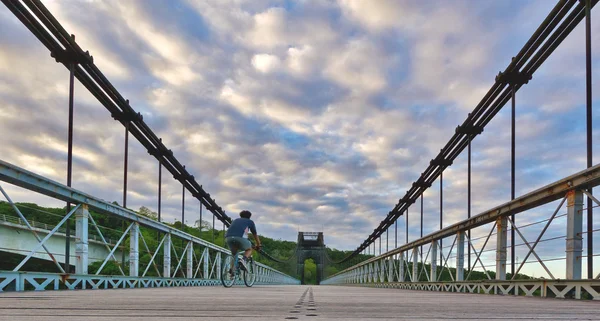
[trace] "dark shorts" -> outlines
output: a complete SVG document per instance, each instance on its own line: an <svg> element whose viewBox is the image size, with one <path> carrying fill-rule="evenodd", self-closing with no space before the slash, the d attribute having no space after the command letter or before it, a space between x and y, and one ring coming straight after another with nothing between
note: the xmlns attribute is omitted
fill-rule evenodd
<svg viewBox="0 0 600 321"><path fill-rule="evenodd" d="M228 245L229 249L235 248L239 251L244 251L251 248L252 246L251 242L247 239L243 237L231 236L226 238L226 244Z"/></svg>

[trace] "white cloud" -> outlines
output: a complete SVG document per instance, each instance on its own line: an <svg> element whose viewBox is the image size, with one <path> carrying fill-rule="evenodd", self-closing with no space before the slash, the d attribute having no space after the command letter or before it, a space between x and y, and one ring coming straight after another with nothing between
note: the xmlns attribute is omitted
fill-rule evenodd
<svg viewBox="0 0 600 321"><path fill-rule="evenodd" d="M252 57L252 64L255 69L263 73L268 73L276 70L280 66L281 62L278 56L267 54L257 54Z"/></svg>
<svg viewBox="0 0 600 321"><path fill-rule="evenodd" d="M58 1L49 7L86 50L90 50L101 70L144 116L148 123L230 215L246 207L255 212L266 236L294 240L296 228L325 229L328 245L351 250L368 235L410 186L492 84L493 78L509 61L540 22L522 19L533 12L540 20L548 6L544 0L529 4L511 3L517 13L505 13L503 2L442 2L433 7L419 2L377 1L298 2L291 6L273 6L269 3L233 0L229 1L188 1L170 7L170 2L104 2L82 3L75 9ZM47 51L8 11L0 7L0 47L0 158L64 182L68 72L49 57ZM518 191L525 192L583 168L585 163L582 127L573 125L584 117L581 47L581 34L566 42L567 47L552 58L517 95ZM123 130L99 103L79 85L76 89L76 187L106 199L120 200ZM473 214L508 200L510 151L509 118L505 107L473 143ZM131 206L155 206L157 163L132 138L130 160ZM444 225L465 218L466 160L463 154L444 174ZM178 182L164 178L164 214L169 221L179 216L181 192ZM425 233L437 227L439 189L436 183L425 195ZM419 235L418 204L410 208L410 239ZM27 194L19 193L19 201L27 201ZM197 201L187 204L196 213ZM95 20L110 21L100 28ZM160 5L159 14L147 8ZM526 214L521 221L538 219Z"/></svg>
<svg viewBox="0 0 600 321"><path fill-rule="evenodd" d="M385 56L370 42L366 39L359 39L355 40L350 40L342 50L338 52L333 52L329 57L329 66L324 70L325 75L339 84L346 87L354 92L358 94L369 94L378 92L384 89L387 83L383 71L386 65Z"/></svg>
<svg viewBox="0 0 600 321"><path fill-rule="evenodd" d="M300 48L294 47L289 48L287 53L288 55L286 60L288 67L293 73L301 75L305 75L309 73L317 67L316 65L318 62L315 51L311 46L307 45Z"/></svg>
<svg viewBox="0 0 600 321"><path fill-rule="evenodd" d="M340 0L339 3L343 11L350 16L350 18L358 21L363 24L368 28L376 31L380 31L384 29L389 28L408 26L415 24L419 20L414 17L418 16L414 9L407 5L407 2L400 2L392 0L355 1L353 0Z"/></svg>
<svg viewBox="0 0 600 321"><path fill-rule="evenodd" d="M271 8L258 14L253 17L254 23L253 29L251 29L248 35L250 41L254 46L261 47L270 48L278 46L283 46L287 45L286 30L287 28L286 13L285 9L281 8Z"/></svg>

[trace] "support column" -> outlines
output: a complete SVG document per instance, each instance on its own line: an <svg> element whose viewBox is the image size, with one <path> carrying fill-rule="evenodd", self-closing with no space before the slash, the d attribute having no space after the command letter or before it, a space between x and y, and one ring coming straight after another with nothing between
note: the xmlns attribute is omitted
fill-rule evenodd
<svg viewBox="0 0 600 321"><path fill-rule="evenodd" d="M130 242L129 265L129 275L135 277L139 276L139 223L135 222L130 230Z"/></svg>
<svg viewBox="0 0 600 321"><path fill-rule="evenodd" d="M189 241L187 255L187 269L186 274L187 278L193 278L193 252L194 254L193 246L193 242L191 241Z"/></svg>
<svg viewBox="0 0 600 321"><path fill-rule="evenodd" d="M398 257L399 267L398 271L399 275L398 280L400 282L405 282L405 275L404 264L405 266L404 259L404 252L401 252Z"/></svg>
<svg viewBox="0 0 600 321"><path fill-rule="evenodd" d="M203 265L204 263L203 270L203 275L204 279L209 279L209 250L207 246L204 250L203 256L204 260Z"/></svg>
<svg viewBox="0 0 600 321"><path fill-rule="evenodd" d="M168 278L172 277L171 276L171 235L170 233L165 236L165 240L163 246L163 277Z"/></svg>
<svg viewBox="0 0 600 321"><path fill-rule="evenodd" d="M413 249L413 267L412 271L413 277L413 282L419 282L418 277L418 265L419 249L420 248L416 247L414 248Z"/></svg>
<svg viewBox="0 0 600 321"><path fill-rule="evenodd" d="M221 252L217 252L215 257L216 263L216 270L214 276L213 274L213 278L218 279L220 278L220 272L222 269L222 259Z"/></svg>
<svg viewBox="0 0 600 321"><path fill-rule="evenodd" d="M583 204L583 193L580 191L570 191L567 195L567 227L566 250L566 279L569 280L582 278L582 236Z"/></svg>
<svg viewBox="0 0 600 321"><path fill-rule="evenodd" d="M456 260L456 281L463 281L464 279L464 249L465 231L459 231L457 234L457 242L456 247L457 245Z"/></svg>
<svg viewBox="0 0 600 321"><path fill-rule="evenodd" d="M437 248L438 246L437 241L434 240L431 244L431 259L430 270L431 282L436 282L437 280Z"/></svg>
<svg viewBox="0 0 600 321"><path fill-rule="evenodd" d="M394 280L394 260L393 256L388 258L388 282L393 282Z"/></svg>
<svg viewBox="0 0 600 321"><path fill-rule="evenodd" d="M507 243L507 217L499 217L497 220L497 237L496 260L496 280L506 280L506 273Z"/></svg>
<svg viewBox="0 0 600 321"><path fill-rule="evenodd" d="M82 275L88 274L88 221L89 215L88 208L87 204L82 204L79 209L75 212L76 222L76 242L75 246L76 258L75 273Z"/></svg>

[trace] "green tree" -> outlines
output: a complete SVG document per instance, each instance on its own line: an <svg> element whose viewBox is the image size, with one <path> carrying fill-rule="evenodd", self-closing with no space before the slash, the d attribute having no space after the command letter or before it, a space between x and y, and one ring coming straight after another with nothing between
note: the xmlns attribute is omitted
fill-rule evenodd
<svg viewBox="0 0 600 321"><path fill-rule="evenodd" d="M139 210L138 211L139 214L145 216L154 220L157 220L158 218L158 214L155 212L144 206L141 206Z"/></svg>
<svg viewBox="0 0 600 321"><path fill-rule="evenodd" d="M211 225L208 221L202 220L202 222L199 221L201 220L197 220L194 223L194 225L196 228L200 228L200 226L202 230L207 230L211 229L212 226Z"/></svg>
<svg viewBox="0 0 600 321"><path fill-rule="evenodd" d="M304 283L307 284L316 284L317 267L313 259L311 258L304 261Z"/></svg>

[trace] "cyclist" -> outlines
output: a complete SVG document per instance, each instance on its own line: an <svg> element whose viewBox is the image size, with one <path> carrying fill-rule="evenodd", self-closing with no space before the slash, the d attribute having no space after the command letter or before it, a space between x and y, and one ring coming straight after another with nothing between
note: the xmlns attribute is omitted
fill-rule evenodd
<svg viewBox="0 0 600 321"><path fill-rule="evenodd" d="M226 232L226 242L232 254L233 266L229 272L232 276L234 271L237 267L237 253L239 249L244 251L242 263L241 264L242 269L247 270L247 262L252 254L252 245L248 238L248 231L252 232L256 245L255 247L258 251L261 247L261 243L256 230L255 224L250 218L252 214L249 210L244 210L239 213L240 217L234 220Z"/></svg>

